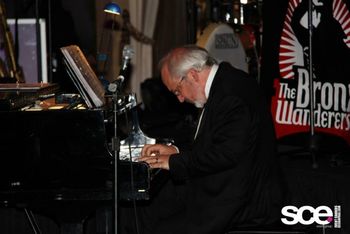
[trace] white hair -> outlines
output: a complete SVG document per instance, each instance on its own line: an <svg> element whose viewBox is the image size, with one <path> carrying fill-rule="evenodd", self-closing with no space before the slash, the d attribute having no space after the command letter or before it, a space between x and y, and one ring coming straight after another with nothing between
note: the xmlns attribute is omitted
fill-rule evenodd
<svg viewBox="0 0 350 234"><path fill-rule="evenodd" d="M160 62L160 67L167 66L170 74L173 79L184 76L190 69L194 69L197 71L201 71L206 67L210 67L215 64L217 64L216 60L210 56L208 52L204 49L195 45L188 45L176 48L170 51Z"/></svg>

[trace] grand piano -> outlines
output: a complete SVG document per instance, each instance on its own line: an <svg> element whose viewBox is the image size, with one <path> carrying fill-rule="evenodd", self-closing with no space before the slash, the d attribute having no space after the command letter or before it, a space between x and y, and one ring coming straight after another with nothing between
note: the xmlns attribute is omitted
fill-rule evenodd
<svg viewBox="0 0 350 234"><path fill-rule="evenodd" d="M155 139L145 136L139 126L137 118L136 100L133 95L128 95L122 99L118 100L118 112L129 115L132 123L130 130L118 144L118 155L124 155L122 159L115 160L115 151L112 140L115 136L113 117L115 113L101 88L79 48L75 46L65 47L65 52L70 53L65 57L76 61L67 61L67 67L79 91L78 97L71 94L58 94L57 90L50 85L5 84L0 86L0 153L1 157L0 170L0 203L5 207L14 207L24 210L35 234L40 232L32 212L46 215L59 224L60 233L83 233L83 223L87 216L101 207L111 208L121 201L139 201L148 200L167 178L165 172L152 170L144 163L135 162L134 158L140 151L143 145L147 143L154 143ZM86 73L95 78L84 83L80 79L86 79ZM83 72L78 78L76 69ZM94 89L87 89L84 85L89 87Z"/></svg>

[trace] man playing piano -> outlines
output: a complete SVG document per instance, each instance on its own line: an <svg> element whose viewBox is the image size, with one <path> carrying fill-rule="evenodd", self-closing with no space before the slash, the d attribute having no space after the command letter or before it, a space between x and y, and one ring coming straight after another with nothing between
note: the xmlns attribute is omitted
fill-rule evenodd
<svg viewBox="0 0 350 234"><path fill-rule="evenodd" d="M143 148L139 161L147 162L151 168L161 168L169 171L173 181L185 183L183 192L174 195L174 200L163 200L162 209L178 204L179 209L176 214L172 213L168 217L152 218L152 213L148 213L149 223L145 224L140 223L140 233L209 234L220 234L236 228L264 227L277 224L280 216L282 193L280 187L278 164L275 155L275 138L273 126L268 107L255 79L225 62L218 64L216 60L210 56L206 50L193 45L188 45L171 50L160 62L160 68L163 82L170 92L174 93L180 102L189 102L202 109L192 145L190 149L160 144L147 145Z"/></svg>

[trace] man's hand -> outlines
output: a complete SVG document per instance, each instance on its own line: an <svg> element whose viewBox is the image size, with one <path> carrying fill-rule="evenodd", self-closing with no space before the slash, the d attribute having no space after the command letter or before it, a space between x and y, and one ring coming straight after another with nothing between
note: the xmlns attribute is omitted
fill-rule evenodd
<svg viewBox="0 0 350 234"><path fill-rule="evenodd" d="M170 155L178 153L178 152L176 148L177 147L160 144L156 144L152 145L145 145L142 150L141 152L141 156L138 160L138 161L142 161L147 163L149 164L151 168L159 168L169 170L169 161Z"/></svg>

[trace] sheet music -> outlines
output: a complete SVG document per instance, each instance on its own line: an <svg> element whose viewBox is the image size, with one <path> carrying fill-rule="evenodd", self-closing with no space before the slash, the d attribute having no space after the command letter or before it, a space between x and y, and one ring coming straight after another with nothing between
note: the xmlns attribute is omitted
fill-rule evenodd
<svg viewBox="0 0 350 234"><path fill-rule="evenodd" d="M105 101L104 97L105 91L101 83L87 61L86 58L78 46L74 45L63 47L60 49L64 56L67 69L69 75L89 108L100 107L104 105Z"/></svg>

